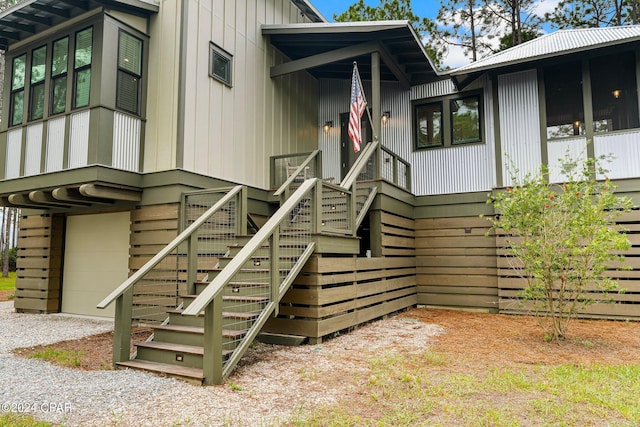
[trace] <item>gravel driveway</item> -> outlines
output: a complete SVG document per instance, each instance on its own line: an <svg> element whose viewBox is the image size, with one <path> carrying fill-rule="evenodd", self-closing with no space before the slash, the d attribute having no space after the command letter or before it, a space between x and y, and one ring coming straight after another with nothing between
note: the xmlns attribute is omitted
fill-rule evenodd
<svg viewBox="0 0 640 427"><path fill-rule="evenodd" d="M226 385L207 387L194 386L183 382L131 370L105 371L87 371L58 367L39 360L15 357L10 349L67 340L112 330L112 321L89 320L53 315L14 314L12 302L1 302L0 307L0 323L2 330L0 345L0 409L27 412L35 418L71 426L145 426L178 425L212 426L227 425L278 425L302 409L317 404L334 403L358 386L347 379L359 377L368 370L367 357L379 351L388 351L391 345L404 352L425 350L433 336L442 332L439 327L396 317L370 324L350 333L328 341L319 346L284 347L255 344L247 353L240 367L236 370Z"/></svg>

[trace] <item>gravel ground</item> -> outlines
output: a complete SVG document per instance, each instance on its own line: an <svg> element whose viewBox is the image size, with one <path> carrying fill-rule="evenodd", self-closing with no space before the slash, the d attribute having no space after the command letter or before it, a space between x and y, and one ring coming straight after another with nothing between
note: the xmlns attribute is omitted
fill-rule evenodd
<svg viewBox="0 0 640 427"><path fill-rule="evenodd" d="M179 381L130 370L106 371L87 371L57 367L39 360L19 358L10 353L11 349L68 340L111 330L113 322L65 317L57 315L30 315L13 313L13 302L1 302L0 307L0 323L3 333L0 349L0 409L27 412L35 418L69 426L149 426L172 425L218 426L223 425L264 426L281 424L303 409L320 404L331 404L359 386L354 380L369 369L367 360L382 352L398 351L402 353L424 351L442 331L441 327L398 316L370 324L317 346L284 347L259 344L253 345L226 385L207 387L195 386Z"/></svg>

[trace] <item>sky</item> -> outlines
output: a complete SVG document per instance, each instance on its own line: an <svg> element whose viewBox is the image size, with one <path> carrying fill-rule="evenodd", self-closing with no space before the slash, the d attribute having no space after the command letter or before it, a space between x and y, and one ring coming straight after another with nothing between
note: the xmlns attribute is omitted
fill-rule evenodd
<svg viewBox="0 0 640 427"><path fill-rule="evenodd" d="M329 22L333 22L333 14L340 14L348 9L350 5L356 3L356 0L309 0L316 8ZM411 3L413 13L420 17L427 17L435 19L440 3L438 0L413 0ZM469 63L470 59L466 57L460 48L451 47L448 54L444 59L443 65L456 68ZM551 12L559 0L534 0L536 5L536 11L541 15L548 11ZM366 0L365 3L372 6L378 6L381 0ZM543 27L543 31L547 29Z"/></svg>

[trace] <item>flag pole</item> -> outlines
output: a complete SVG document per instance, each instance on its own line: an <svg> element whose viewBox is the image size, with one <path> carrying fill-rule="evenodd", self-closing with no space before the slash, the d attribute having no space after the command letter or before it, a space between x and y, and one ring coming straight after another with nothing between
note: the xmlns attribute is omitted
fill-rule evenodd
<svg viewBox="0 0 640 427"><path fill-rule="evenodd" d="M371 124L371 128L374 133L373 138L376 142L378 139L378 135L374 134L377 130L376 126L374 126L374 124L371 113L368 107L368 101L367 101L364 89L364 87L361 81L358 67L356 61L353 61L353 65L356 70L356 74L361 90L362 95L365 103L367 106L365 109L369 118L370 124Z"/></svg>

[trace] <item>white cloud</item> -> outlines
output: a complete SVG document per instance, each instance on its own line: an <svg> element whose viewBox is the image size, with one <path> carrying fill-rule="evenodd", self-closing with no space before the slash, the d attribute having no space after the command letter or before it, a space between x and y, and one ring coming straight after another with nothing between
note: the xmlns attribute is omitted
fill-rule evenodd
<svg viewBox="0 0 640 427"><path fill-rule="evenodd" d="M544 17L544 13L550 13L553 11L560 1L561 0L540 0L534 4L533 12L539 16Z"/></svg>
<svg viewBox="0 0 640 427"><path fill-rule="evenodd" d="M458 46L450 46L448 53L442 62L443 67L449 66L450 68L454 69L467 64L471 62L471 59L465 55L462 47Z"/></svg>

